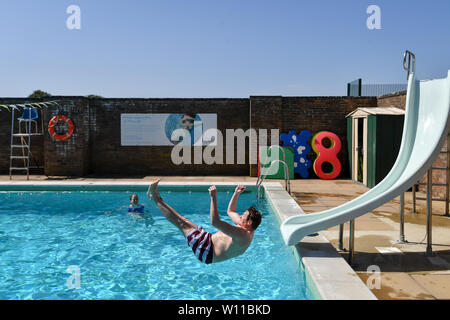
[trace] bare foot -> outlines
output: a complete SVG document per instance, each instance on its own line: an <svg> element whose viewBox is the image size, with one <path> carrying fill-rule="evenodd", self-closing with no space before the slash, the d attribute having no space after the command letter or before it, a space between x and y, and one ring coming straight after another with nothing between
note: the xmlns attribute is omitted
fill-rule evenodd
<svg viewBox="0 0 450 320"><path fill-rule="evenodd" d="M158 179L150 183L147 193L150 199L156 202L162 199L158 191L158 185L160 181L160 179Z"/></svg>

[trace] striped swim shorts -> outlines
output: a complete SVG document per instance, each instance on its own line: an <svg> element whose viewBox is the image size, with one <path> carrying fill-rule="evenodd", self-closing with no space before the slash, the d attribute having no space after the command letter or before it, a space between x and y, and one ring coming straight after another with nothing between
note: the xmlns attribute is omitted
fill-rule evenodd
<svg viewBox="0 0 450 320"><path fill-rule="evenodd" d="M191 247L196 257L202 262L206 264L211 264L213 259L213 251L212 234L207 232L200 226L190 232L186 237L189 247Z"/></svg>

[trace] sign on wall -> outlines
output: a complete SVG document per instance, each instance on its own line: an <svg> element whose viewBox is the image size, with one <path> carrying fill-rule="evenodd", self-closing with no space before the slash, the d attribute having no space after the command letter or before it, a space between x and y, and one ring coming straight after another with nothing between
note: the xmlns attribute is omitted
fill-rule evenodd
<svg viewBox="0 0 450 320"><path fill-rule="evenodd" d="M198 146L207 145L215 145L216 141L215 131L217 130L217 114L154 114L147 114L123 113L121 116L121 146L172 146L178 144Z"/></svg>

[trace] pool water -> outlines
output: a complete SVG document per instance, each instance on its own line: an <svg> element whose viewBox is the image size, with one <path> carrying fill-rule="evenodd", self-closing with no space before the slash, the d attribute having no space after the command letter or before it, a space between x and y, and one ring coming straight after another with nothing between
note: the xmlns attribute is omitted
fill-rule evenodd
<svg viewBox="0 0 450 320"><path fill-rule="evenodd" d="M305 274L301 270L291 248L284 246L279 229L279 223L265 200L259 202L257 207L263 213L263 220L248 251L241 256L221 263L206 265L197 260L181 232L169 223L144 193L138 193L141 202L145 205L151 216L146 221L129 216L126 207L131 192L10 192L0 194L0 299L156 299L160 300L193 299L223 300L234 299L312 299L313 295L305 284ZM160 194L173 208L210 232L216 231L209 223L209 194L205 192L175 192L165 191ZM218 207L223 220L232 223L225 212L232 192L218 192ZM256 201L255 193L248 192L241 195L238 204L238 212L242 212ZM80 270L80 289L70 288L67 283L74 285L75 273L68 273L68 266L74 266Z"/></svg>

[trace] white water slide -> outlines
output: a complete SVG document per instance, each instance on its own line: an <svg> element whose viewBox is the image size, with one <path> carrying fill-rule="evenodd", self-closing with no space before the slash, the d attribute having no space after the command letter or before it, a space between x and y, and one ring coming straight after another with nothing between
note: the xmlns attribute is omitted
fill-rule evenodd
<svg viewBox="0 0 450 320"><path fill-rule="evenodd" d="M420 180L431 166L441 149L449 129L450 89L450 69L447 78L425 81L416 80L414 72L409 76L404 127L401 146L396 162L387 176L375 187L359 197L338 207L321 212L309 214L303 214L289 218L282 223L281 230L286 245L295 245L305 236L352 220L373 210L405 192L415 183Z"/></svg>

